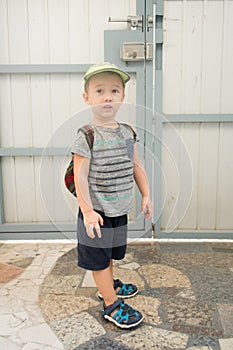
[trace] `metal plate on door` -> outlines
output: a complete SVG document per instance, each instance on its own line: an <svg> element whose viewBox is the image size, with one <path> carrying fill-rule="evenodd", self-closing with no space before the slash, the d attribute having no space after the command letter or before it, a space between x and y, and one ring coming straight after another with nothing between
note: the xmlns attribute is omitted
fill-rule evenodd
<svg viewBox="0 0 233 350"><path fill-rule="evenodd" d="M120 56L122 60L127 61L137 61L152 60L153 56L153 50L152 43L146 43L146 46L144 42L125 42L121 47Z"/></svg>
<svg viewBox="0 0 233 350"><path fill-rule="evenodd" d="M145 58L145 46L143 42L137 42L133 43L127 42L125 44L124 42L121 48L121 59L125 61L143 61Z"/></svg>

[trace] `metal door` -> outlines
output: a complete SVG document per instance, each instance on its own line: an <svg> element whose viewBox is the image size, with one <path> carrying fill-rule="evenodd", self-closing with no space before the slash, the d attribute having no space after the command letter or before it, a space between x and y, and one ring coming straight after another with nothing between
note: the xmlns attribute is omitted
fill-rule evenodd
<svg viewBox="0 0 233 350"><path fill-rule="evenodd" d="M105 49L105 61L114 62L125 70L130 73L136 85L136 100L125 104L121 113L123 120L130 122L135 127L140 140L138 145L139 151L148 175L151 190L152 192L154 187L153 180L153 157L153 111L153 93L152 88L154 80L153 77L154 62L153 58L155 46L153 48L153 17L155 9L152 1L137 1L137 13L133 15L131 14L126 18L109 18L109 21L114 22L128 21L128 30L111 30L105 31L104 43ZM141 197L137 190L136 192L134 213L130 216L129 233L129 238L136 238L151 237L152 226L150 220L145 220L143 216L140 212L140 203ZM130 110L134 106L134 117L129 120Z"/></svg>
<svg viewBox="0 0 233 350"><path fill-rule="evenodd" d="M1 238L55 238L74 237L76 228L75 218L68 208L63 205L65 191L62 187L65 162L64 159L67 154L67 141L71 134L71 127L76 128L77 124L67 125L64 121L78 105L75 99L76 88L81 89L81 77L89 66L99 61L100 53L97 41L98 26L92 21L92 45L80 37L78 47L75 35L80 33L75 15L82 12L81 8L89 14L79 23L89 30L87 19L95 17L94 11L101 12L101 20L106 21L105 15L98 9L118 11L114 0L106 7L107 1L93 2L91 7L87 9L85 1L69 4L67 0L62 0L60 7L53 11L53 2L47 7L41 0L38 8L32 5L27 13L25 5L22 9L21 21L15 21L17 10L8 2L4 3L2 15L6 20L8 12L13 21L3 21L2 35L4 39L3 63L0 67L0 72L3 78L1 84L2 98L4 102L2 123L9 127L7 135L1 134L0 163L0 226ZM133 82L136 86L136 112L134 121L140 140L139 150L146 167L152 188L152 162L146 148L153 152L151 135L147 135L146 130L152 131L152 104L153 66L152 31L153 1L135 0L121 3L121 8L137 8L125 17L129 25L124 31L105 31L104 43L105 49L105 60L113 62L123 67L131 74ZM134 211L130 221L130 237L142 237L151 233L151 221L145 221L140 212L140 196L137 192ZM18 50L18 33L23 37L25 50ZM18 133L19 136L15 142L13 134L20 126L25 125L24 133ZM64 45L59 48L57 31L60 23L63 30L59 31ZM42 28L44 31L38 46L34 47L35 39ZM130 50L126 58L120 56L120 48ZM41 182L40 159L45 167L44 177ZM77 204L72 198L68 198L71 208L76 210ZM53 123L57 115L56 123L62 123L63 129L55 129ZM65 128L66 142L59 137ZM10 122L13 102L13 113L16 123ZM132 104L126 103L127 114ZM11 198L17 196L12 208ZM7 45L12 45L10 57ZM48 136L49 142L44 150L45 141ZM10 174L10 186L6 185L9 181L6 174ZM25 25L27 19L24 15L28 16L29 26ZM45 129L40 136L37 130ZM71 27L75 32L66 30ZM44 210L41 201L45 202ZM109 20L114 22L114 16ZM40 185L44 182L42 191ZM70 20L70 27L66 23ZM133 105L132 116L135 110ZM35 23L34 16L38 19ZM50 192L49 198L45 197Z"/></svg>

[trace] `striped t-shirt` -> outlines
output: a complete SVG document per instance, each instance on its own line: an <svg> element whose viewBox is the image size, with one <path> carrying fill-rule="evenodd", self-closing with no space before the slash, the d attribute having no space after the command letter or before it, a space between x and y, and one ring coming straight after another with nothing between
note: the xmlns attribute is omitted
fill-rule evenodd
<svg viewBox="0 0 233 350"><path fill-rule="evenodd" d="M71 149L71 153L75 153L90 159L90 169L88 178L90 195L94 209L104 212L106 216L114 217L127 214L131 211L132 207L133 177L134 136L131 129L127 125L119 124L117 128L109 128L90 124L94 130L94 142L92 151L89 147L83 132L79 131L76 139Z"/></svg>

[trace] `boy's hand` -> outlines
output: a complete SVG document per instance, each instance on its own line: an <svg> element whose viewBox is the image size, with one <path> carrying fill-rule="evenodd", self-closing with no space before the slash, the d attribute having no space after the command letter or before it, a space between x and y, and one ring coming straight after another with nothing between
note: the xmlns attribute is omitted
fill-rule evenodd
<svg viewBox="0 0 233 350"><path fill-rule="evenodd" d="M102 226L104 222L102 216L95 211L93 210L90 211L85 213L85 215L83 212L84 220L84 226L85 224L87 234L89 238L94 239L95 237L94 228L96 232L98 237L101 238L102 234L101 236L100 224Z"/></svg>
<svg viewBox="0 0 233 350"><path fill-rule="evenodd" d="M144 215L145 219L148 219L152 217L152 203L150 199L150 197L143 196L142 198L141 207L141 211Z"/></svg>

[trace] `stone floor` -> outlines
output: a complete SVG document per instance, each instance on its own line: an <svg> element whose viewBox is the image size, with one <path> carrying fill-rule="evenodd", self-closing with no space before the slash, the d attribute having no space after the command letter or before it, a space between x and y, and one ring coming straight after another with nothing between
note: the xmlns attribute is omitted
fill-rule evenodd
<svg viewBox="0 0 233 350"><path fill-rule="evenodd" d="M115 276L126 282L136 283L140 290L139 294L128 302L144 314L144 322L133 330L121 330L112 324L107 323L100 315L102 305L96 296L96 289L90 273L77 267L77 257L75 243L69 242L45 242L36 243L24 242L19 244L0 242L0 350L7 350L101 350L159 349L164 350L178 349L201 350L233 350L233 243L158 243L146 246L129 246L125 259L115 264Z"/></svg>

